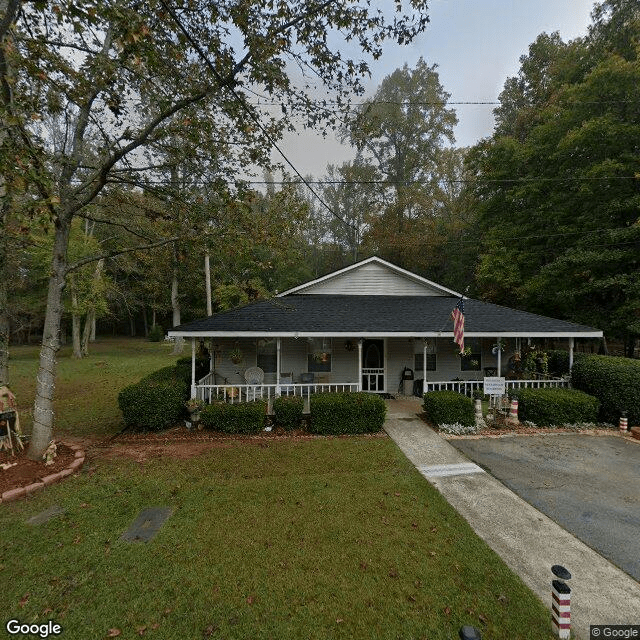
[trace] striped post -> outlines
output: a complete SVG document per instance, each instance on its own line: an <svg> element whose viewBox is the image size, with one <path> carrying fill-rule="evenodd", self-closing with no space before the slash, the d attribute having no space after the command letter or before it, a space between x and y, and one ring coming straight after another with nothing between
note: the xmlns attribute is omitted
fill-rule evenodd
<svg viewBox="0 0 640 640"><path fill-rule="evenodd" d="M626 411L623 411L620 418L619 425L619 429L622 434L626 433L628 429L628 419L626 413Z"/></svg>
<svg viewBox="0 0 640 640"><path fill-rule="evenodd" d="M569 571L560 565L555 565L551 568L553 573L558 579L552 580L552 626L555 634L561 639L569 639L571 626L570 619L570 611L571 589L564 581L570 579L571 575Z"/></svg>
<svg viewBox="0 0 640 640"><path fill-rule="evenodd" d="M518 400L514 398L511 402L510 407L508 421L514 424L519 424L518 415Z"/></svg>

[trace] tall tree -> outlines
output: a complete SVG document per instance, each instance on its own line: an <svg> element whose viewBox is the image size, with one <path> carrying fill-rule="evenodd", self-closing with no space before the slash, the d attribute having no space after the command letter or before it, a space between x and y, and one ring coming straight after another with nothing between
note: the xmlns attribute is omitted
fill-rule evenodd
<svg viewBox="0 0 640 640"><path fill-rule="evenodd" d="M0 39L4 61L2 83L24 96L23 103L31 106L31 112L16 113L13 99L4 91L2 109L3 124L10 124L27 146L47 143L45 132L37 127L38 113L57 112L69 125L62 155L52 159L59 167L50 201L55 232L45 321L34 408L34 429L29 455L37 458L47 446L53 431L53 400L63 292L68 271L67 250L72 219L96 198L110 181L153 181L157 156L152 152L160 142L181 135L185 152L210 164L222 180L232 179L237 169L250 163L268 162L270 140L289 124L287 120L262 117L263 125L256 126L256 109L247 105L250 88L266 92L303 117L306 125L312 126L335 119L334 111L311 100L305 89L294 86L287 74L288 61L313 70L318 81L342 100L352 91L361 92L360 78L368 73L367 63L345 57L339 42L344 38L377 59L387 38L409 43L428 24L425 2L412 1L407 13L397 12L389 22L365 0L348 3L308 1L302 7L296 2L281 0L266 4L242 0L199 0L174 8L163 0L131 1L66 0L53 4L4 0Z"/></svg>
<svg viewBox="0 0 640 640"><path fill-rule="evenodd" d="M444 144L453 142L453 128L457 122L455 111L446 107L449 96L440 83L435 64L431 67L421 58L413 70L406 65L385 78L371 100L364 103L349 129L350 139L376 171L378 180L386 184L380 202L382 214L371 219L368 232L368 244L374 251L408 268L420 269L422 265L412 243L423 233L423 224L433 216L436 207L434 196L439 178L439 164Z"/></svg>
<svg viewBox="0 0 640 640"><path fill-rule="evenodd" d="M636 151L640 145L640 63L637 45L634 54L624 45L625 56L621 55L618 29L610 29L622 19L618 12L624 12L624 25L636 31L622 39L640 41L640 22L629 17L639 13L637 3L617 2L598 4L594 13L597 20L587 37L566 46L558 45L559 56L550 64L542 62L539 75L528 69L529 77L548 75L547 85L553 88L540 103L531 103L515 114L516 120L525 115L529 124L517 132L506 129L500 120L494 136L476 146L470 157L470 166L476 173L476 197L483 240L478 270L478 284L485 297L496 302L514 304L602 328L611 335L624 339L630 351L639 334L640 300L637 283L640 277L640 180L640 160ZM563 56L569 50L582 55Z"/></svg>

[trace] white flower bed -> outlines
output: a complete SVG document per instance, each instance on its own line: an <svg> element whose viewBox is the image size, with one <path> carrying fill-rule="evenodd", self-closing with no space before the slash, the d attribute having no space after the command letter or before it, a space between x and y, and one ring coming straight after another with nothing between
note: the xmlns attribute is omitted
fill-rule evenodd
<svg viewBox="0 0 640 640"><path fill-rule="evenodd" d="M439 424L438 428L441 432L446 433L452 435L464 435L473 434L477 432L478 428L477 426L465 426L459 423L455 423L453 424Z"/></svg>

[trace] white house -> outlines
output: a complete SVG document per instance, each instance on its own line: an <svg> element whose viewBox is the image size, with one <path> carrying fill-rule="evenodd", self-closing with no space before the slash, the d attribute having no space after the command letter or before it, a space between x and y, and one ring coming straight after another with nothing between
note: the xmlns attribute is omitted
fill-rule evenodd
<svg viewBox="0 0 640 640"><path fill-rule="evenodd" d="M588 327L471 299L465 298L465 345L472 352L462 358L453 339L452 311L460 298L460 294L376 257L373 257L284 292L275 297L178 326L168 332L168 336L192 339L192 396L208 400L218 396L232 402L290 394L306 396L310 393L357 390L391 394L410 389L401 380L411 376L405 369L411 369L415 378L424 380L424 391L447 388L468 392L481 386L484 375L509 374L509 356L519 351L523 343L542 338L566 338L572 363L574 338L602 338L602 331ZM210 354L210 373L197 381L195 374L196 347L199 342L206 343ZM561 380L508 380L508 386L557 386L565 383Z"/></svg>

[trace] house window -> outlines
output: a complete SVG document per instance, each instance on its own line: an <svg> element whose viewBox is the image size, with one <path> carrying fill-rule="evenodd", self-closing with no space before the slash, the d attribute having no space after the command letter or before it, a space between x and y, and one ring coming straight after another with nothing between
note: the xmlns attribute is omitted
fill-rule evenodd
<svg viewBox="0 0 640 640"><path fill-rule="evenodd" d="M466 340L465 341L465 349L469 348L471 351L470 355L460 356L461 363L461 371L480 371L482 363L481 358L481 342L479 338L471 338Z"/></svg>
<svg viewBox="0 0 640 640"><path fill-rule="evenodd" d="M330 372L332 369L332 352L331 339L313 338L308 341L309 349L307 358L308 360L308 372Z"/></svg>
<svg viewBox="0 0 640 640"><path fill-rule="evenodd" d="M275 373L277 369L277 346L276 339L259 339L257 342L257 355L256 364L266 373Z"/></svg>
<svg viewBox="0 0 640 640"><path fill-rule="evenodd" d="M426 371L437 371L437 355L434 353L426 353ZM423 364L423 353L416 353L414 356L414 370L417 374L422 371L424 371Z"/></svg>

